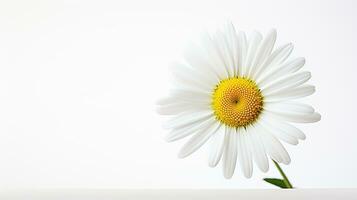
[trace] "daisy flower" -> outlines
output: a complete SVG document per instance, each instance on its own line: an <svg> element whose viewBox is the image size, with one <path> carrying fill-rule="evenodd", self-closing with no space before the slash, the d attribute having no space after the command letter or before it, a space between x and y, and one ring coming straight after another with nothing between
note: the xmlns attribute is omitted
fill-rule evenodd
<svg viewBox="0 0 357 200"><path fill-rule="evenodd" d="M223 165L223 174L225 178L232 178L237 164L241 169L244 176L248 178L252 176L253 162L264 172L268 172L269 164L268 156L277 163L290 164L290 156L280 141L295 145L306 137L304 133L290 123L310 123L319 121L321 117L310 105L297 102L296 100L314 93L315 87L306 83L311 77L310 72L300 70L306 62L304 58L289 58L294 46L290 43L274 48L277 34L275 29L270 31L263 37L260 32L252 32L248 37L244 32L236 31L232 23L227 23L221 29L217 29L213 34L206 32L201 35L201 41L196 44L192 42L184 52L183 61L172 63L171 69L174 79L174 83L168 96L158 101L158 113L164 115L170 115L170 119L164 124L164 128L171 130L165 138L169 142L191 136L180 151L178 157L183 158L188 156L209 141L209 151L208 165L213 168L221 161Z"/></svg>

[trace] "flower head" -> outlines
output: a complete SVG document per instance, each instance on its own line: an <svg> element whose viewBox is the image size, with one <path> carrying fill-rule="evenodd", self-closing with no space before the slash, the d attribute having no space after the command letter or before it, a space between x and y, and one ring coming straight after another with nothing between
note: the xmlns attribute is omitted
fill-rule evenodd
<svg viewBox="0 0 357 200"><path fill-rule="evenodd" d="M222 30L218 30L213 34L204 33L199 45L191 44L184 53L184 61L173 64L172 69L175 82L169 96L158 101L158 113L165 115L171 115L171 119L165 123L164 127L170 130L166 138L169 141L174 141L188 136L192 136L179 152L179 157L185 157L193 153L209 140L211 141L210 145L209 166L214 167L222 160L223 164L223 173L226 178L231 178L234 173L237 161L245 177L251 177L253 169L253 160L262 171L266 172L269 166L268 157L279 163L290 164L290 159L289 155L280 141L295 145L301 140L305 139L304 133L290 123L307 123L319 121L321 117L311 106L294 101L312 94L315 90L314 86L304 84L310 79L311 74L305 71L299 72L305 63L304 58L289 58L293 48L291 43L274 48L276 37L276 31L272 30L264 37L258 32L254 32L247 38L245 32L237 32L231 23L227 23Z"/></svg>

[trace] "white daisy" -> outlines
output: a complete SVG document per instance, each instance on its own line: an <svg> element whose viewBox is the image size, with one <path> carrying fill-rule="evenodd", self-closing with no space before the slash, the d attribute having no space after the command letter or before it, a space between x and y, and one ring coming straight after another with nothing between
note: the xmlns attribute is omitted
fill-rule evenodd
<svg viewBox="0 0 357 200"><path fill-rule="evenodd" d="M304 133L289 123L308 123L320 121L321 116L309 105L299 103L294 100L313 94L315 90L314 86L305 84L311 77L310 72L300 70L305 62L304 58L288 59L293 47L291 43L283 45L274 49L276 38L276 30L272 30L264 37L258 32L254 32L247 38L244 32L236 32L232 24L228 23L221 29L217 30L214 34L204 33L200 45L191 44L184 53L184 62L176 63L172 65L173 74L175 81L169 96L158 101L158 113L172 116L163 126L167 129L171 129L166 139L171 142L188 136L192 136L179 152L179 157L182 158L190 155L210 140L209 166L214 167L222 160L224 177L231 178L234 173L237 161L245 177L251 177L253 169L253 160L262 171L267 172L269 167L268 156L273 160L279 163L290 164L290 159L289 155L280 141L295 145L301 140L305 139Z"/></svg>

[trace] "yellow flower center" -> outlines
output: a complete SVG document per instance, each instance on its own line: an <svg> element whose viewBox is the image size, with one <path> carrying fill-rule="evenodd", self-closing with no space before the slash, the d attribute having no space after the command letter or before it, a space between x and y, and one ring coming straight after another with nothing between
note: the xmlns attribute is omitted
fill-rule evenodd
<svg viewBox="0 0 357 200"><path fill-rule="evenodd" d="M213 109L217 119L223 123L229 126L238 128L239 127L244 127L253 123L257 119L263 108L263 97L258 87L255 82L249 79L240 77L233 77L220 81L215 88L213 92L212 99L212 109Z"/></svg>

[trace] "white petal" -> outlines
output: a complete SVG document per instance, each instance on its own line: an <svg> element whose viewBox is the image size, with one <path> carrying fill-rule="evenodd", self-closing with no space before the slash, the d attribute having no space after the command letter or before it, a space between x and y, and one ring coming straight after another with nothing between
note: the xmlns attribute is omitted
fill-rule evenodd
<svg viewBox="0 0 357 200"><path fill-rule="evenodd" d="M214 80L219 81L220 77L217 71L216 63L212 62L212 58L209 57L207 51L209 44L202 44L202 47L191 42L192 43L188 43L184 50L184 56L185 60L192 68L197 70L198 71L204 71L206 75ZM204 36L208 35L208 33L204 32ZM203 41L206 42L208 41Z"/></svg>
<svg viewBox="0 0 357 200"><path fill-rule="evenodd" d="M198 122L181 128L177 128L172 130L165 136L165 140L168 142L172 142L181 139L194 133L201 129L207 129L213 122L214 124L214 119L212 118L210 118L203 121Z"/></svg>
<svg viewBox="0 0 357 200"><path fill-rule="evenodd" d="M193 112L202 110L206 110L210 109L211 103L211 94L206 94L206 93L189 90L175 90L175 89L171 91L171 95L168 97L158 101L158 106L156 109L159 114L164 115L176 115L185 112L191 111Z"/></svg>
<svg viewBox="0 0 357 200"><path fill-rule="evenodd" d="M199 92L206 92L206 93L212 90L212 89L216 84L199 83L194 79L199 79L199 77L188 77L190 76L186 74L191 74L188 72L181 76L180 75L174 74L171 75L171 83L170 87L175 89L193 90Z"/></svg>
<svg viewBox="0 0 357 200"><path fill-rule="evenodd" d="M170 65L170 70L172 71L173 77L177 83L175 84L181 84L190 87L196 88L203 91L208 91L212 90L212 89L216 83L216 81L209 79L208 79L197 73L193 70L188 68L181 64L177 63L174 63Z"/></svg>
<svg viewBox="0 0 357 200"><path fill-rule="evenodd" d="M171 90L184 90L191 91L199 93L207 93L207 89L203 89L199 87L198 86L188 82L184 82L172 81Z"/></svg>
<svg viewBox="0 0 357 200"><path fill-rule="evenodd" d="M309 105L295 102L279 102L269 103L269 102L264 104L264 109L275 113L290 114L298 114L305 115L314 113L314 108Z"/></svg>
<svg viewBox="0 0 357 200"><path fill-rule="evenodd" d="M208 105L211 104L211 93L204 92L200 91L190 90L176 89L172 89L170 93L175 101L180 101L192 103L196 103Z"/></svg>
<svg viewBox="0 0 357 200"><path fill-rule="evenodd" d="M267 58L259 69L252 78L255 80L259 79L260 76L266 71L273 68L277 65L281 64L282 62L286 60L286 59L291 53L293 49L293 45L290 43L279 47Z"/></svg>
<svg viewBox="0 0 357 200"><path fill-rule="evenodd" d="M311 85L304 85L294 88L292 88L277 90L276 91L271 93L264 96L265 97L264 101L266 102L270 102L286 100L295 99L305 97L310 95L314 93L315 91L315 87Z"/></svg>
<svg viewBox="0 0 357 200"><path fill-rule="evenodd" d="M240 31L238 34L238 63L236 71L237 71L239 76L243 76L244 69L245 67L244 65L246 57L247 51L247 41L246 36L244 32Z"/></svg>
<svg viewBox="0 0 357 200"><path fill-rule="evenodd" d="M215 122L217 123L212 123L210 127L209 125L208 128L202 129L199 130L182 148L178 155L179 158L183 158L188 156L190 155L197 150L214 134L215 134L221 125L219 122Z"/></svg>
<svg viewBox="0 0 357 200"><path fill-rule="evenodd" d="M246 178L250 178L252 175L253 170L252 157L252 153L250 147L248 143L249 142L247 139L247 134L244 129L242 129L237 132L238 140L237 138L238 154L238 160L243 173Z"/></svg>
<svg viewBox="0 0 357 200"><path fill-rule="evenodd" d="M220 54L216 46L214 39L206 32L205 32L203 33L202 34L202 44L204 48L209 59L210 65L211 63L212 68L218 76L220 80L230 77L225 67L225 64L219 54Z"/></svg>
<svg viewBox="0 0 357 200"><path fill-rule="evenodd" d="M289 164L291 160L289 155L282 144L269 132L260 125L258 121L256 124L256 127L259 127L260 135L265 146L266 150L272 159L280 163Z"/></svg>
<svg viewBox="0 0 357 200"><path fill-rule="evenodd" d="M305 140L306 137L304 133L300 130L294 126L283 121L276 119L277 118L273 115L269 115L268 113L263 113L265 114L261 117L270 123L273 127L277 127L283 131L287 134L293 137L297 138L301 140Z"/></svg>
<svg viewBox="0 0 357 200"><path fill-rule="evenodd" d="M279 153L274 149L270 141L270 139L267 139L266 135L269 134L260 124L256 123L255 124L255 130L261 139L262 142L264 146L266 152L270 157L272 159L280 163L283 160Z"/></svg>
<svg viewBox="0 0 357 200"><path fill-rule="evenodd" d="M294 88L304 83L310 79L311 77L311 73L309 72L297 72L299 73L292 74L278 80L267 86L261 88L262 92L265 95L263 96L268 95L276 91L284 89Z"/></svg>
<svg viewBox="0 0 357 200"><path fill-rule="evenodd" d="M283 141L293 145L297 145L298 143L298 139L294 137L290 136L292 135L287 134L282 130L278 127L274 126L272 126L269 122L262 119L261 118L260 123L264 129L268 130L269 132L281 140L283 140Z"/></svg>
<svg viewBox="0 0 357 200"><path fill-rule="evenodd" d="M168 97L161 98L156 101L156 105L167 105L172 103L176 101L175 100L172 96L166 96Z"/></svg>
<svg viewBox="0 0 357 200"><path fill-rule="evenodd" d="M224 151L223 158L223 174L225 178L230 179L233 175L235 170L237 157L237 134L235 130L231 128L227 127L226 126L227 140L227 144Z"/></svg>
<svg viewBox="0 0 357 200"><path fill-rule="evenodd" d="M255 127L254 128L253 126L248 129L247 130L247 135L249 139L252 146L252 151L254 160L257 165L261 171L266 172L267 172L269 168L269 164L267 156L265 151L264 146L258 133L256 132Z"/></svg>
<svg viewBox="0 0 357 200"><path fill-rule="evenodd" d="M238 36L236 31L232 23L230 22L228 23L227 23L225 27L226 27L226 31L229 39L228 39L232 53L233 60L234 66L233 64L234 70L234 76L237 76L238 74L238 52L239 54L238 47Z"/></svg>
<svg viewBox="0 0 357 200"><path fill-rule="evenodd" d="M262 35L259 32L255 31L251 34L248 44L247 53L244 66L245 66L244 70L242 73L245 77L249 75L250 74L251 66L255 57L257 50L262 39Z"/></svg>
<svg viewBox="0 0 357 200"><path fill-rule="evenodd" d="M183 103L182 102L178 103L170 104L162 106L158 106L156 109L157 113L163 115L176 115L184 112L190 110L194 110L195 108L194 106L187 103ZM207 108L209 108L208 106Z"/></svg>
<svg viewBox="0 0 357 200"><path fill-rule="evenodd" d="M219 162L222 156L226 141L225 136L226 135L224 126L221 126L217 132L212 136L211 141L212 141L209 156L208 163L210 167L215 167Z"/></svg>
<svg viewBox="0 0 357 200"><path fill-rule="evenodd" d="M281 63L285 61L290 55L293 50L294 47L292 43L288 43L288 44L283 45L277 48L269 57L267 64L269 63L269 65L276 65Z"/></svg>
<svg viewBox="0 0 357 200"><path fill-rule="evenodd" d="M256 79L256 83L261 86L265 86L266 85L280 77L288 74L293 73L297 71L302 68L305 63L305 59L303 58L297 58L285 63L283 63L272 69L263 74L262 75L262 76Z"/></svg>
<svg viewBox="0 0 357 200"><path fill-rule="evenodd" d="M213 40L214 41L216 45L217 51L219 54L219 55L225 64L224 67L225 67L229 77L233 77L235 69L234 68L235 66L232 49L230 46L227 36L227 33L224 33L218 30Z"/></svg>
<svg viewBox="0 0 357 200"><path fill-rule="evenodd" d="M249 77L254 77L255 74L259 71L262 66L263 63L267 58L270 54L274 46L276 40L276 36L277 34L275 29L274 29L270 31L262 41L260 44L253 62L253 64L250 71Z"/></svg>
<svg viewBox="0 0 357 200"><path fill-rule="evenodd" d="M163 126L166 129L176 128L188 126L192 124L199 123L213 116L213 115L212 111L199 111L195 112L188 112L182 113L178 115L173 117L169 120L164 123Z"/></svg>
<svg viewBox="0 0 357 200"><path fill-rule="evenodd" d="M299 129L292 125L280 120L278 120L273 116L269 115L265 115L268 117L264 117L266 121L268 121L272 126L277 127L282 130L287 134L293 137L297 138L301 140L305 140L306 137L304 133Z"/></svg>
<svg viewBox="0 0 357 200"><path fill-rule="evenodd" d="M321 116L319 113L315 112L311 114L303 114L285 113L280 113L268 111L265 112L269 113L268 112L276 116L277 118L291 122L298 123L312 123L317 122L321 120Z"/></svg>

